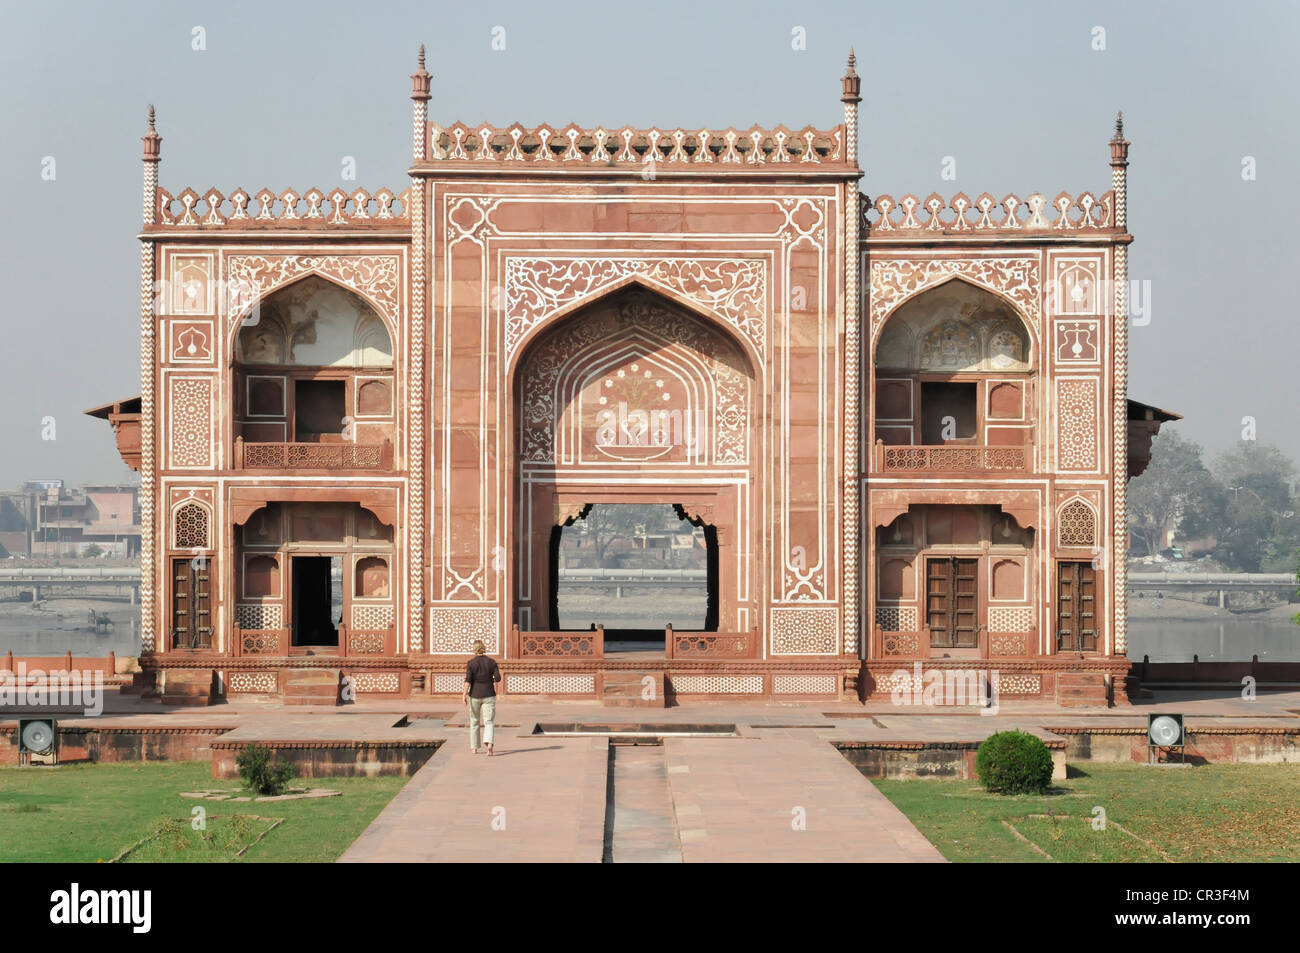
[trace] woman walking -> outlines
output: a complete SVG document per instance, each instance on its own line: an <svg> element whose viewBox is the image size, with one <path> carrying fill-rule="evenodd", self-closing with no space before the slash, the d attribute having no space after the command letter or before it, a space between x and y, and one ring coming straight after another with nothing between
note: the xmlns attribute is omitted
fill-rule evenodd
<svg viewBox="0 0 1300 953"><path fill-rule="evenodd" d="M493 756L494 722L496 695L495 685L503 681L496 662L486 654L486 647L480 639L473 643L474 656L468 661L461 701L469 705L470 742L473 753L477 754L479 750L480 728L480 716L482 721L483 739L489 756Z"/></svg>

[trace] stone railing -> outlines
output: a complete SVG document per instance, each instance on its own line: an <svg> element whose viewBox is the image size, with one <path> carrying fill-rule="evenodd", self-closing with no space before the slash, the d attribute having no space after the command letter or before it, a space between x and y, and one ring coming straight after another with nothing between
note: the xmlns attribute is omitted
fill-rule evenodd
<svg viewBox="0 0 1300 953"><path fill-rule="evenodd" d="M746 659L756 657L759 641L757 630L749 632L717 632L675 631L670 624L665 630L666 658L679 660L700 659Z"/></svg>
<svg viewBox="0 0 1300 953"><path fill-rule="evenodd" d="M380 629L353 629L341 622L338 628L340 654L346 656L369 655L393 655L396 651L396 637L395 628L391 627Z"/></svg>
<svg viewBox="0 0 1300 953"><path fill-rule="evenodd" d="M1076 232L1118 230L1114 224L1114 193L1109 191L1098 198L1087 192L1075 198L1064 191L1050 201L1040 193L1032 193L1024 201L1012 193L999 201L987 192L972 200L962 192L948 199L933 193L923 200L910 193L897 200L888 195L877 196L874 202L864 197L861 204L863 230L874 237L899 232L981 233L996 232L1016 233L1057 231Z"/></svg>
<svg viewBox="0 0 1300 953"><path fill-rule="evenodd" d="M928 630L912 632L883 629L878 624L873 627L873 658L930 658L949 649L931 650L931 635ZM1009 633L991 630L985 625L980 625L978 631L980 658L1028 657L1036 654L1037 631Z"/></svg>
<svg viewBox="0 0 1300 953"><path fill-rule="evenodd" d="M349 442L333 443L260 443L244 442L243 437L237 437L234 446L234 469L267 469L286 470L391 469L393 464L391 444L388 440L376 445L357 444Z"/></svg>
<svg viewBox="0 0 1300 953"><path fill-rule="evenodd" d="M175 196L160 188L157 192L157 224L162 227L205 228L288 228L307 229L333 227L409 229L409 187L398 196L386 188L371 194L362 188L348 192L338 187L327 194L314 187L301 194L291 189L277 194L265 189L251 195L239 187L228 196L213 188L201 195L189 187Z"/></svg>
<svg viewBox="0 0 1300 953"><path fill-rule="evenodd" d="M486 125L473 129L459 122L444 129L433 123L428 124L428 157L434 161L493 161L608 166L653 164L679 167L713 164L721 166L751 166L777 164L846 164L843 124L824 131L807 127L795 131L785 127L717 130L605 128L585 129L572 125L559 130L546 125L530 129L517 124L501 129Z"/></svg>
<svg viewBox="0 0 1300 953"><path fill-rule="evenodd" d="M989 472L1028 472L1033 458L1032 449L1028 445L1016 446L985 446L963 445L949 446L885 445L878 440L876 446L876 470L883 472L909 472L936 471L970 473Z"/></svg>
<svg viewBox="0 0 1300 953"><path fill-rule="evenodd" d="M236 656L261 655L283 656L288 654L290 639L290 632L288 628L274 629L245 629L234 626L232 641Z"/></svg>
<svg viewBox="0 0 1300 953"><path fill-rule="evenodd" d="M593 630L563 631L524 631L516 625L512 627L511 636L513 655L518 658L604 658L604 628L600 626Z"/></svg>

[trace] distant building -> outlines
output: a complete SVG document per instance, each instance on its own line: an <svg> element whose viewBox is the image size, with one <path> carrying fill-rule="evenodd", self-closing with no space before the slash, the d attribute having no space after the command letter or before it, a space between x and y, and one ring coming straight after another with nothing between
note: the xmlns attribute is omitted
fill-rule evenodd
<svg viewBox="0 0 1300 953"><path fill-rule="evenodd" d="M67 488L62 480L41 480L26 482L21 490L0 493L0 558L73 558L92 555L138 556L140 551L140 516L137 485L97 484L75 489Z"/></svg>

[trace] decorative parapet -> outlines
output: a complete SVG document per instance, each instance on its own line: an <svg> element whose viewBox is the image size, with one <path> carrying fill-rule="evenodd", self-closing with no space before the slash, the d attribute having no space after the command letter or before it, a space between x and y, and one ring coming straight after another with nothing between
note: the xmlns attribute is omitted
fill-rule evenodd
<svg viewBox="0 0 1300 953"><path fill-rule="evenodd" d="M640 166L651 163L672 168L739 167L798 165L848 165L845 146L845 128L842 124L825 131L808 127L794 131L785 127L713 130L659 129L584 129L572 124L559 130L543 125L530 130L518 124L501 129L487 125L471 128L459 122L445 129L432 122L428 126L428 159L433 162L463 161L467 162L554 163L553 167L592 166Z"/></svg>
<svg viewBox="0 0 1300 953"><path fill-rule="evenodd" d="M1115 223L1113 190L1098 197L1086 192L1076 198L1063 191L1050 202L1040 193L1032 193L1024 201L1012 193L999 201L986 191L973 201L962 192L948 200L934 193L922 200L911 193L896 201L891 195L881 195L872 201L864 197L861 204L864 233L873 236L896 233L937 232L946 234L1052 232L1123 231Z"/></svg>
<svg viewBox="0 0 1300 953"><path fill-rule="evenodd" d="M214 188L201 195L189 187L175 196L158 188L156 228L231 228L309 229L327 227L409 230L409 188L398 195L385 188L372 194L361 188L349 193L339 187L327 194L315 188L299 193L291 189L277 194L266 188L251 196L240 187L227 196Z"/></svg>

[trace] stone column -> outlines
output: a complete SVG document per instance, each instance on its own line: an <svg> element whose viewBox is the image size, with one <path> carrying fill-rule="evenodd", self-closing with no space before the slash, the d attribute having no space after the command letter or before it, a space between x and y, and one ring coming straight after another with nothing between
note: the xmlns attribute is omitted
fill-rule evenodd
<svg viewBox="0 0 1300 953"><path fill-rule="evenodd" d="M1114 283L1114 338L1113 473L1114 487L1113 508L1114 516L1113 547L1114 655L1127 655L1127 564L1128 534L1127 523L1128 425L1127 401L1129 313L1127 243L1114 245L1113 279ZM1114 194L1114 225L1127 234L1126 187L1129 142L1124 138L1121 112L1117 117L1115 133L1110 142L1111 153L1112 187Z"/></svg>

